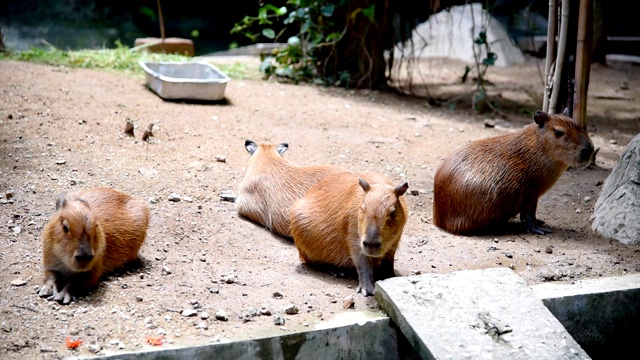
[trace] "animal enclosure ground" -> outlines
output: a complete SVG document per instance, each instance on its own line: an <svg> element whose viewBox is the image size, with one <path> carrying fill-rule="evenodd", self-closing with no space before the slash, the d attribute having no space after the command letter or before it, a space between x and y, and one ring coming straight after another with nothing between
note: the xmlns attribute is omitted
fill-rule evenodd
<svg viewBox="0 0 640 360"><path fill-rule="evenodd" d="M234 203L221 200L220 193L237 191L249 155L243 147L245 139L291 143L284 156L301 165L334 163L354 170L386 173L393 181L408 180L410 214L396 257L396 270L401 276L493 267L511 267L531 285L548 281L565 281L640 272L640 248L604 239L591 231L589 219L603 182L631 140L640 130L640 66L592 66L589 105L589 129L595 146L600 148L595 169L570 169L540 201L537 215L554 230L548 235L515 234L463 237L448 234L431 225L433 174L446 155L469 141L508 132L527 124L540 103L541 83L535 59L526 64L505 69L489 69L490 94L503 114L475 114L462 102L433 108L426 100L375 91L361 91L250 80L232 80L226 88L226 104L191 104L164 101L144 87L143 77L10 61L0 61L0 240L0 359L56 359L75 355L92 356L99 345L99 354L150 348L163 334L163 346L201 344L308 329L343 312L378 311L375 299L355 294L357 279L340 277L301 266L295 246L236 216ZM95 291L66 307L38 297L37 290L42 281L40 232L52 214L59 192L106 185L150 201L151 220L146 241L141 250L141 265L105 279ZM432 95L443 99L470 91L473 85L457 83L465 66L452 60L422 63L423 74ZM123 133L127 118L135 124L135 138ZM155 123L149 142L140 140L149 123ZM66 348L65 338L83 341L74 351ZM343 310L343 298L353 294L354 308ZM274 325L277 316L284 318L284 325ZM169 201L174 192L181 201ZM496 127L484 126L489 119Z"/></svg>

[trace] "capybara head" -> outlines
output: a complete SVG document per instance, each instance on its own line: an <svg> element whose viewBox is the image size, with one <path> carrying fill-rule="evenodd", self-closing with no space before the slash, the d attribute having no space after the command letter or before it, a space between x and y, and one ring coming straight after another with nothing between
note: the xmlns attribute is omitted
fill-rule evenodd
<svg viewBox="0 0 640 360"><path fill-rule="evenodd" d="M538 127L539 140L545 151L551 158L550 160L564 163L565 167L582 165L588 162L594 150L593 144L587 132L579 126L575 120L564 115L556 114L548 114L538 110L533 118Z"/></svg>
<svg viewBox="0 0 640 360"><path fill-rule="evenodd" d="M359 177L359 184L365 192L364 197L358 212L358 230L360 245L364 254L371 257L383 257L391 248L396 249L405 224L407 219L406 206L404 202L404 198L401 198L409 187L407 181L394 187L384 183L375 183L371 185L363 179Z"/></svg>
<svg viewBox="0 0 640 360"><path fill-rule="evenodd" d="M52 225L46 229L45 240L52 242L51 246L55 249L55 253L61 255L58 261L63 261L68 269L78 272L85 271L91 269L96 254L104 250L99 248L104 245L104 235L95 217L92 213L87 202L81 199L67 199L63 193L59 197L56 203L57 214L51 219Z"/></svg>
<svg viewBox="0 0 640 360"><path fill-rule="evenodd" d="M284 152L288 149L289 144L286 142L277 145L273 144L263 143L259 145L253 141L248 138L245 142L245 147L248 152L253 156L257 151L264 152L265 154L272 153L272 155L278 154L278 155L282 156Z"/></svg>

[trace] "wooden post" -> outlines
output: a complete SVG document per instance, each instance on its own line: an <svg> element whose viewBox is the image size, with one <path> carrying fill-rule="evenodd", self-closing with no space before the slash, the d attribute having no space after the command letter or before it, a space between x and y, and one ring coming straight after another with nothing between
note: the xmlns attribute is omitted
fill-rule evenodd
<svg viewBox="0 0 640 360"><path fill-rule="evenodd" d="M544 112L548 112L550 93L552 85L552 75L551 71L555 58L555 45L557 17L557 0L549 0L549 4L548 23L545 65L544 88L544 92L543 105L542 109Z"/></svg>
<svg viewBox="0 0 640 360"><path fill-rule="evenodd" d="M161 8L160 0L157 0L158 14L160 29L161 36L162 42L162 48L166 51L164 48L165 34L165 30L164 25L163 16Z"/></svg>
<svg viewBox="0 0 640 360"><path fill-rule="evenodd" d="M593 31L592 12L593 9L592 0L580 0L577 41L575 77L576 85L576 91L574 95L574 117L583 129L586 129L586 119L587 97L591 64L592 36Z"/></svg>
<svg viewBox="0 0 640 360"><path fill-rule="evenodd" d="M562 72L564 64L567 39L570 16L570 0L562 0L560 32L558 43L558 53L556 57L556 61L553 79L552 89L548 112L550 114L554 114L561 86Z"/></svg>

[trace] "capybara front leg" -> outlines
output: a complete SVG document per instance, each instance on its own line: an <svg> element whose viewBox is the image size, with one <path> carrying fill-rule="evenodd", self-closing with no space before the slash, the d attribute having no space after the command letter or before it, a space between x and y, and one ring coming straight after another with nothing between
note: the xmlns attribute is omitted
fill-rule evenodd
<svg viewBox="0 0 640 360"><path fill-rule="evenodd" d="M536 219L535 215L537 208L537 199L535 200L530 200L523 208L520 214L521 223L522 221L526 226L527 232L540 235L544 235L552 232L549 228L545 226L543 221Z"/></svg>
<svg viewBox="0 0 640 360"><path fill-rule="evenodd" d="M358 293L362 293L363 296L369 296L373 295L375 287L374 278L374 273L372 267L368 258L364 255L360 253L354 256L354 262L358 273L359 283L357 290Z"/></svg>

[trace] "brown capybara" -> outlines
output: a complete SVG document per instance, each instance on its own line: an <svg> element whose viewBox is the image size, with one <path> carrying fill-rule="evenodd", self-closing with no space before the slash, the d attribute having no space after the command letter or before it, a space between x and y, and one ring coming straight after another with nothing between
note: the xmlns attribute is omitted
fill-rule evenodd
<svg viewBox="0 0 640 360"><path fill-rule="evenodd" d="M551 232L542 221L536 219L536 210L539 197L550 189L567 168L588 162L594 150L593 144L587 133L571 118L558 114L551 115L538 111L533 118L535 122L514 133L487 138L469 143L448 156L435 173L434 182L433 219L435 225L451 233L458 234L486 233L497 230L496 226L504 225L518 213L528 232L541 235Z"/></svg>
<svg viewBox="0 0 640 360"><path fill-rule="evenodd" d="M293 205L291 212L291 232L302 262L312 265L329 265L345 268L356 268L359 280L359 286L357 290L365 296L373 295L376 280L382 280L394 276L394 258L408 215L405 193L408 188L408 182L403 182L396 186L384 175L372 173L340 173L325 178L312 187L304 196Z"/></svg>
<svg viewBox="0 0 640 360"><path fill-rule="evenodd" d="M281 155L288 149L288 143L275 144L265 143L258 144L250 140L245 140L245 148L250 154L244 178L239 187L239 192L236 199L237 211L240 215L254 222L262 225L276 234L290 238L291 234L289 229L290 219L290 209L294 202L303 196L310 187L323 178L331 174L348 171L340 167L332 165L304 166L298 166Z"/></svg>
<svg viewBox="0 0 640 360"><path fill-rule="evenodd" d="M109 273L138 258L138 252L145 239L150 216L149 210L145 202L118 191L108 188L93 188L60 195L56 203L56 211L42 231L44 278L44 283L39 290L40 296L66 304L74 301L78 295L97 285L103 274Z"/></svg>

